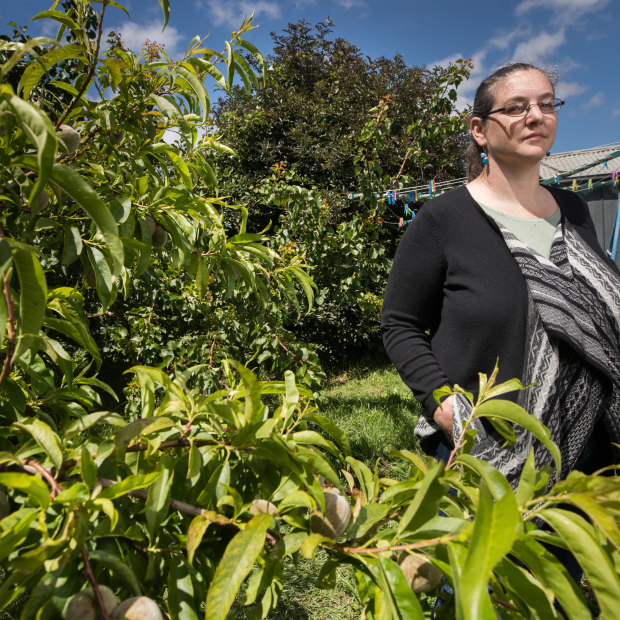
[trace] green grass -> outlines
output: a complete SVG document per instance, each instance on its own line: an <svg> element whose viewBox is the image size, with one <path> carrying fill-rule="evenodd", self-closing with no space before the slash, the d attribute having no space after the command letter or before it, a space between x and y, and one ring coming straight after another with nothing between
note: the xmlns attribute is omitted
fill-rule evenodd
<svg viewBox="0 0 620 620"><path fill-rule="evenodd" d="M320 394L319 401L320 412L335 422L346 434L350 442L353 456L364 462L373 470L377 463L380 475L399 478L405 477L408 467L404 461L392 460L387 457L392 449L404 449L419 452L419 446L414 434L414 430L420 407L393 367L382 366L371 370L353 369L331 380L330 385Z"/></svg>

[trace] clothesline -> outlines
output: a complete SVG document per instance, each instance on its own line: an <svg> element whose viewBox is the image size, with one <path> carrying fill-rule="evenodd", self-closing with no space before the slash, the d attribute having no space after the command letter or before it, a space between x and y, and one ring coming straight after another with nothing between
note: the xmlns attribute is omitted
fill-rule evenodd
<svg viewBox="0 0 620 620"><path fill-rule="evenodd" d="M374 193L375 197L387 201L390 205L403 198L408 203L422 201L440 194L450 189L454 189L467 183L466 176L461 178L444 181L435 181L408 187L388 190L384 193ZM611 160L620 157L620 149L598 160L583 165L566 172L541 180L541 185L558 184L562 180L600 164L605 164ZM614 169L611 180L593 182L590 180L577 187L575 179L571 188L574 191L581 191L607 185L618 185L618 174ZM358 199L363 197L363 193L348 193L348 199Z"/></svg>

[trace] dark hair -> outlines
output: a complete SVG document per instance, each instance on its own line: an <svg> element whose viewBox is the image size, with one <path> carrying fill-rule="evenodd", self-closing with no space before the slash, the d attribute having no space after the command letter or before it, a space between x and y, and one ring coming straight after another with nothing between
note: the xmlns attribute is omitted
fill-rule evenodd
<svg viewBox="0 0 620 620"><path fill-rule="evenodd" d="M557 80L557 76L551 72L536 66L527 63L513 62L502 66L482 81L476 92L470 117L482 117L492 110L495 100L496 85L504 78L514 73L532 70L538 71L547 77L553 88ZM482 173L483 167L481 156L483 149L470 135L470 141L465 154L467 180L471 181Z"/></svg>

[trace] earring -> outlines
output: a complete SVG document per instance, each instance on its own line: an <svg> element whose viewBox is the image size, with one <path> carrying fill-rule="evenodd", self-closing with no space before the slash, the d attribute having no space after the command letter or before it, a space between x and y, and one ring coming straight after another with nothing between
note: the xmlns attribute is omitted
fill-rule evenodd
<svg viewBox="0 0 620 620"><path fill-rule="evenodd" d="M550 156L551 154L550 150L549 152L546 153L546 156Z"/></svg>
<svg viewBox="0 0 620 620"><path fill-rule="evenodd" d="M481 152L480 154L483 166L484 164L488 164L488 160L487 156L485 152Z"/></svg>

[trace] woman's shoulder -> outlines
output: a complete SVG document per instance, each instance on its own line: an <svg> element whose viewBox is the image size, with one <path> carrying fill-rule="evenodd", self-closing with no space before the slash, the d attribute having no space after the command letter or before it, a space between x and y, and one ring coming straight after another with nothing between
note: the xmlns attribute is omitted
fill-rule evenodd
<svg viewBox="0 0 620 620"><path fill-rule="evenodd" d="M590 220L589 210L586 202L582 196L576 192L550 185L545 188L551 192L556 200L561 211L564 217L570 220L573 225L580 226L589 226Z"/></svg>
<svg viewBox="0 0 620 620"><path fill-rule="evenodd" d="M424 214L425 217L431 217L439 223L445 219L451 220L455 217L462 216L464 209L469 209L474 204L471 195L464 185L439 195L426 202L419 210L419 214Z"/></svg>

